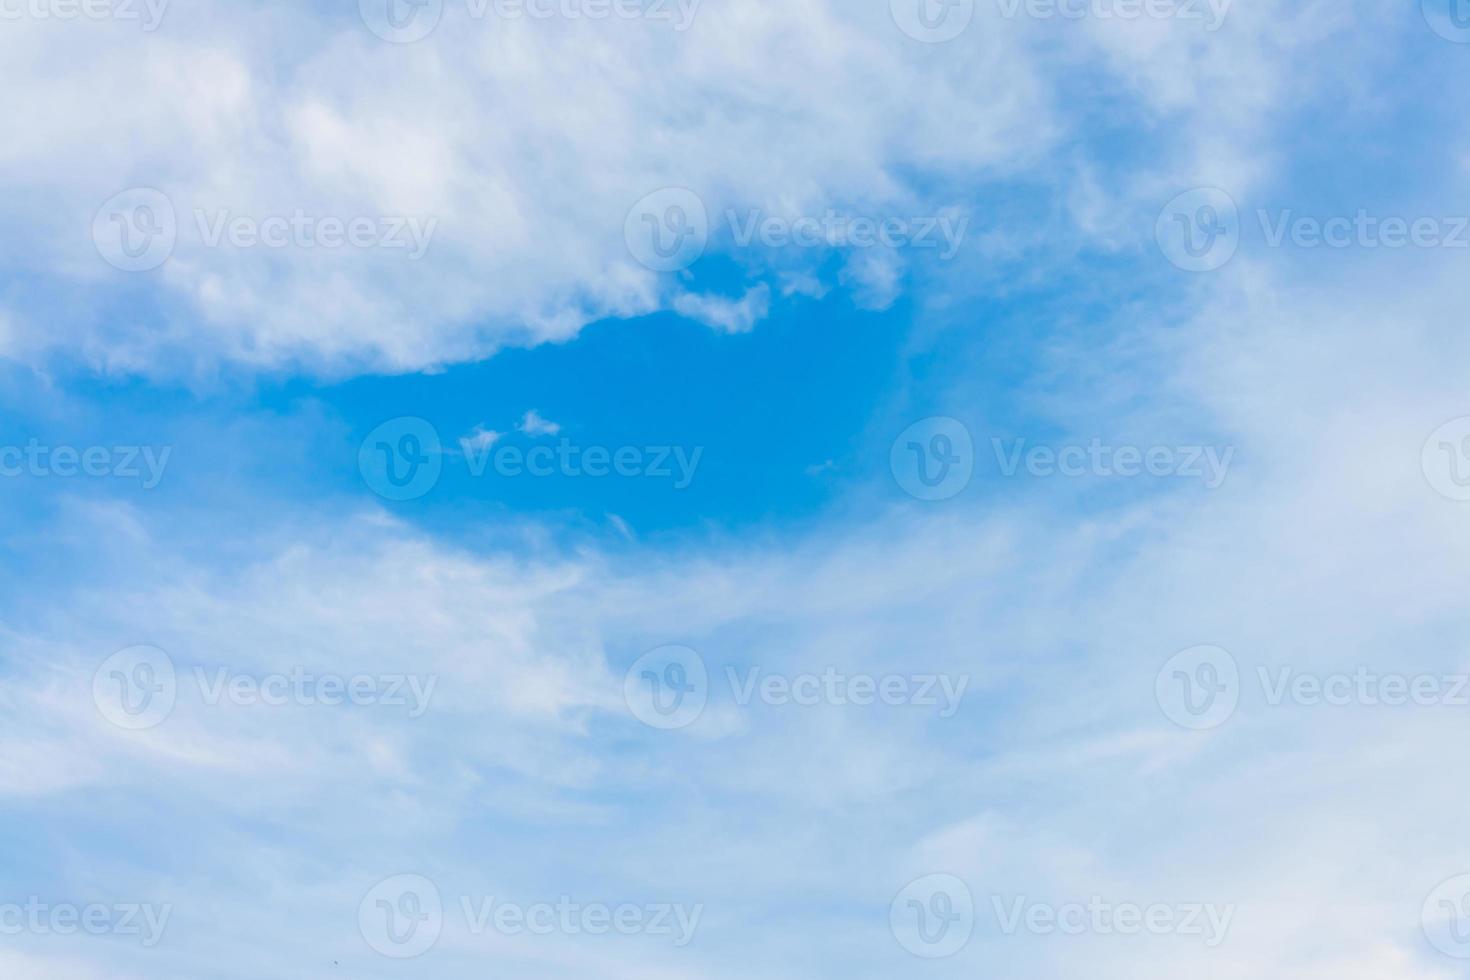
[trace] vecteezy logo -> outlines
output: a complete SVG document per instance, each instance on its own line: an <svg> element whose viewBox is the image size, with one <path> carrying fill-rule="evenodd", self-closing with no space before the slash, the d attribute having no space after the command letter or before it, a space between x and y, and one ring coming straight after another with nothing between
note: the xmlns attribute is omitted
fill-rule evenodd
<svg viewBox="0 0 1470 980"><path fill-rule="evenodd" d="M975 14L975 0L890 0L891 14L898 27L911 38L925 43L942 43L956 38L967 29Z"/></svg>
<svg viewBox="0 0 1470 980"><path fill-rule="evenodd" d="M1470 959L1470 874L1463 874L1444 881L1434 889L1426 899L1422 909L1422 926L1426 937L1435 948L1447 956L1458 959Z"/></svg>
<svg viewBox="0 0 1470 980"><path fill-rule="evenodd" d="M890 907L890 925L892 933L903 948L916 956L928 959L938 959L955 955L970 941L975 922L973 897L967 885L957 877L946 874L931 874L913 881L897 894Z"/></svg>
<svg viewBox="0 0 1470 980"><path fill-rule="evenodd" d="M421 876L404 874L389 878L374 886L363 899L359 908L359 925L361 933L370 948L384 956L395 959L410 959L423 955L437 943L443 928L443 913L441 896L433 882Z"/></svg>
<svg viewBox="0 0 1470 980"><path fill-rule="evenodd" d="M687 268L702 256L708 243L709 231L708 212L702 199L692 191L684 188L664 188L642 198L630 211L625 222L625 239L631 255L642 265L656 272L673 272Z"/></svg>
<svg viewBox="0 0 1470 980"><path fill-rule="evenodd" d="M1446 498L1457 501L1470 501L1470 417L1462 417L1447 422L1433 433L1424 445L1421 458L1422 470L1431 487Z"/></svg>
<svg viewBox="0 0 1470 980"><path fill-rule="evenodd" d="M91 232L94 244L102 258L115 267L125 272L144 272L160 267L172 254L177 240L177 218L172 202L159 190L143 187L123 191L106 201L95 215Z"/></svg>
<svg viewBox="0 0 1470 980"><path fill-rule="evenodd" d="M167 719L174 709L177 696L177 679L174 666L168 654L159 648L144 645L126 648L108 657L93 675L93 699L101 715L119 728L136 731L154 728Z"/></svg>
<svg viewBox="0 0 1470 980"><path fill-rule="evenodd" d="M1442 38L1457 43L1470 43L1470 0L1422 0L1422 12L1430 27Z"/></svg>
<svg viewBox="0 0 1470 980"><path fill-rule="evenodd" d="M683 729L693 723L702 713L707 703L709 687L708 674L704 661L696 651L684 646L666 646L647 652L631 666L625 676L624 691L625 701L634 716L651 727L663 730Z"/></svg>
<svg viewBox="0 0 1470 980"><path fill-rule="evenodd" d="M393 43L411 43L424 39L436 29L442 18L445 0L359 0L360 14L367 27L380 38Z"/></svg>
<svg viewBox="0 0 1470 980"><path fill-rule="evenodd" d="M948 417L931 417L910 426L895 440L890 453L891 470L900 487L915 498L927 501L939 501L952 498L964 490L972 479L974 464L974 448L972 436L963 423Z"/></svg>
<svg viewBox="0 0 1470 980"><path fill-rule="evenodd" d="M1219 188L1203 187L1191 190L1177 196L1166 205L1157 219L1155 232L1158 245L1167 259L1178 268L1192 272L1206 272L1221 268L1233 257L1239 245L1240 227L1238 208L1230 196Z"/></svg>
<svg viewBox="0 0 1470 980"><path fill-rule="evenodd" d="M384 498L396 501L406 501L422 497L436 485L442 472L443 460L442 446L437 430L423 418L401 417L384 423L372 431L361 445L359 452L359 468L368 487Z"/></svg>
<svg viewBox="0 0 1470 980"><path fill-rule="evenodd" d="M1168 718L1182 727L1193 730L1206 730L1220 726L1232 717L1238 705L1241 687L1237 662L1229 652L1217 646L1201 645L1176 653L1157 674L1155 691L1158 704Z"/></svg>

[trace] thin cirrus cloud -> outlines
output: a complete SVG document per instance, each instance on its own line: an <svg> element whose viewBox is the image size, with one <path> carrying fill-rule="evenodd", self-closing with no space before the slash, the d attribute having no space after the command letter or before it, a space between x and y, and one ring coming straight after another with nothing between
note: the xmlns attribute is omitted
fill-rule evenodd
<svg viewBox="0 0 1470 980"><path fill-rule="evenodd" d="M375 517L324 528L315 540L256 541L251 564L230 574L192 568L156 530L130 546L126 560L173 571L69 597L63 634L37 624L10 641L30 665L8 693L7 772L70 771L74 784L4 784L20 811L54 818L78 790L119 800L138 790L184 794L223 823L243 805L270 826L305 804L356 829L309 837L310 863L298 868L259 839L245 845L255 871L212 892L212 906L265 928L250 896L265 886L306 901L273 954L252 944L231 951L241 963L271 969L285 949L305 958L376 877L414 866L457 894L534 893L550 847L614 828L635 855L660 846L704 856L655 870L603 853L592 877L627 895L658 888L718 907L693 955L676 968L662 949L611 954L612 976L666 969L720 978L766 895L795 891L853 946L846 952L824 946L825 968L847 976L886 976L903 955L869 921L905 881L940 866L999 896L1190 896L1238 905L1229 942L1215 951L1180 943L1159 954L1158 975L1277 976L1280 942L1306 929L1324 937L1320 958L1297 957L1307 976L1374 968L1425 979L1444 975L1413 942L1420 899L1456 852L1452 825L1427 833L1412 814L1453 811L1462 792L1436 776L1453 752L1452 713L1397 714L1358 707L1333 717L1246 702L1230 724L1206 734L1178 731L1153 702L1154 675L1171 652L1205 639L1230 645L1246 669L1364 662L1385 670L1407 663L1402 639L1454 628L1464 616L1453 582L1464 550L1445 541L1444 507L1399 448L1418 437L1416 411L1357 444L1343 464L1394 477L1354 495L1322 493L1345 480L1291 458L1301 432L1252 433L1249 443L1266 471L1211 493L1179 492L1111 516L1059 524L1039 504L1003 513L940 513L922 508L758 550L552 561L467 553ZM94 716L84 689L108 637L148 635L184 668L229 663L259 672L304 661L317 670L409 670L440 675L440 698L424 716L348 720L332 712L205 711L187 696L157 735L121 732ZM626 713L621 673L641 650L674 637L699 647L718 678L754 667L970 672L973 710L947 723L919 714L739 706L725 693L684 737L660 741ZM951 966L1091 967L1104 977L1138 974L1132 947L1095 937L1063 946L1027 938L979 941ZM200 894L199 870L121 861L112 874L138 895ZM499 948L510 975L585 968L579 944L562 941ZM773 976L800 976L789 964L810 942L810 921L796 916L743 961ZM508 842L521 821L535 821L545 842L515 855L465 842L448 829L473 818ZM451 932L435 960L445 976L475 976L485 939ZM209 924L183 908L163 969L194 962ZM1340 853L1364 835L1381 843L1354 863L1352 908L1320 913L1344 889ZM857 810L879 819L838 839L791 830ZM1407 662L1427 671L1462 669L1454 649L1413 644ZM1255 362L1225 363L1236 393L1275 398L1275 387L1252 382ZM1327 527L1350 528L1329 569L1307 563ZM662 809L672 786L695 787L712 805L676 815ZM1420 574L1388 581L1373 571L1389 547ZM1365 780L1393 784L1395 806L1377 806L1352 788ZM881 858L857 873L838 858L856 843ZM1373 396L1380 409L1404 404L1404 389L1386 381ZM387 787L398 787L364 824L349 817ZM207 819L176 836L185 854L197 847ZM1141 832L1163 798L1171 819ZM731 840L730 850L699 851L698 840ZM1280 765L1300 784L1282 798ZM1349 806L1358 824L1328 832ZM1264 323L1259 341L1291 343ZM1419 365L1408 361L1395 373L1408 385ZM318 867L347 884L322 887ZM372 963L350 949L343 963Z"/></svg>

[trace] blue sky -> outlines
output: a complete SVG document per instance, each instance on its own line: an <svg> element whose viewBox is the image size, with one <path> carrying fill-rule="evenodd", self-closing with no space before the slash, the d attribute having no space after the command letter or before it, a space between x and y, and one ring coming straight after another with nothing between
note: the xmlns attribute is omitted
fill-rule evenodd
<svg viewBox="0 0 1470 980"><path fill-rule="evenodd" d="M1470 497L1470 405L1462 375L1470 229L1470 12L1451 2L1233 3L998 0L522 6L465 2L99 4L84 18L57 0L0 8L7 88L0 321L0 896L0 976L15 980L772 977L1041 976L1449 980L1470 954L1470 850L1456 831L1470 674L1463 589Z"/></svg>

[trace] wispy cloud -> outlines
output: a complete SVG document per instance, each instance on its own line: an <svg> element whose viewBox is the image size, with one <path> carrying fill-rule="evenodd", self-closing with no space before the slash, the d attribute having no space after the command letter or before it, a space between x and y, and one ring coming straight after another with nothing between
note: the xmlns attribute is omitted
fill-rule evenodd
<svg viewBox="0 0 1470 980"><path fill-rule="evenodd" d="M464 454L468 456L482 453L491 448L503 437L503 433L488 429L482 424L476 426L472 431L461 437L459 441Z"/></svg>
<svg viewBox="0 0 1470 980"><path fill-rule="evenodd" d="M542 417L537 410L533 409L526 412L518 427L519 431L529 436L536 437L547 435L558 435L561 431L561 426Z"/></svg>

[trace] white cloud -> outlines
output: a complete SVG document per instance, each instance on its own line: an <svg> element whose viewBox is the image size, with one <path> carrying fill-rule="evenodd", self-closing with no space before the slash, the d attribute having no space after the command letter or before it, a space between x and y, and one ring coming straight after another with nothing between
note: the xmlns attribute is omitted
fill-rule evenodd
<svg viewBox="0 0 1470 980"><path fill-rule="evenodd" d="M518 427L522 433L535 437L546 435L556 435L560 433L561 425L542 418L537 410L533 409L526 412Z"/></svg>
<svg viewBox="0 0 1470 980"><path fill-rule="evenodd" d="M624 539L630 542L637 542L637 537L631 526L625 519L618 515L610 513L606 515L608 521Z"/></svg>
<svg viewBox="0 0 1470 980"><path fill-rule="evenodd" d="M34 233L6 249L7 261L50 282L150 292L160 305L125 324L87 304L42 310L40 298L14 297L23 353L69 348L115 368L157 371L221 357L269 366L292 361L335 372L366 366L400 371L484 356L502 345L565 339L593 318L651 313L679 294L632 260L622 239L623 221L633 203L659 186L697 186L712 211L782 202L808 210L830 206L907 207L917 193L891 175L906 166L1001 167L1047 141L1036 73L1003 45L978 39L991 69L1008 80L1004 102L961 82L960 63L909 43L881 11L854 16L834 3L808 2L754 7L707 3L686 33L654 21L473 21L453 2L436 34L413 46L381 43L347 7L329 16L294 5L175 5L160 31L68 30L27 19L12 23L0 45L18 118L0 158L0 178L11 192L2 213ZM414 218L439 222L423 259L381 248L205 248L197 225L226 213L261 220L300 209L312 216ZM85 232L99 206L123 188L143 185L164 191L179 217L179 245L163 268L131 278L103 264Z"/></svg>
<svg viewBox="0 0 1470 980"><path fill-rule="evenodd" d="M482 424L475 427L471 432L460 438L461 450L467 455L482 453L493 446L503 437L503 433L488 429Z"/></svg>
<svg viewBox="0 0 1470 980"><path fill-rule="evenodd" d="M1470 867L1463 835L1462 710L1274 709L1251 697L1225 727L1205 734L1177 730L1153 704L1155 671L1178 648L1217 642L1254 667L1466 671L1465 508L1436 495L1419 469L1422 440L1446 418L1470 414L1462 386L1464 277L1455 260L1419 254L1302 269L1244 253L1194 291L1183 327L1160 312L1098 340L1050 339L1041 382L1016 394L1054 432L1216 433L1241 449L1226 486L1074 505L1068 487L1031 486L1024 506L976 491L972 506L905 506L791 540L539 557L467 550L374 515L230 543L228 564L205 566L163 515L109 507L93 526L67 513L54 539L87 542L87 584L12 614L0 706L0 791L26 828L98 810L127 846L58 834L55 888L181 895L178 932L137 975L185 977L222 960L250 976L317 976L325 949L357 976L382 971L354 933L355 904L375 878L415 867L454 889L546 899L545 888L614 900L688 896L709 906L706 930L690 951L446 934L434 975L477 978L491 954L507 976L887 978L914 968L887 934L888 900L911 877L940 870L967 877L979 900L1020 893L1042 900L1211 901L1238 905L1229 941L1213 952L1197 945L983 934L933 975L1443 979L1455 973L1419 936L1420 903L1437 882ZM303 12L270 7L184 11L181 31L224 39L205 57L162 35L144 47L107 34L68 36L97 70L135 86L41 85L64 36L26 24L0 38L25 126L0 151L7 217L49 215L23 266L71 281L92 281L96 263L68 237L124 170L189 197L247 207L399 208L454 215L415 274L363 258L179 253L158 278L179 315L162 333L141 322L54 336L102 363L133 368L174 344L200 357L411 367L574 333L586 317L670 306L725 329L750 329L768 296L727 301L657 282L621 254L621 208L648 186L696 178L722 198L907 201L893 173L920 164L972 178L1043 152L1064 124L1026 48L988 29L947 50L892 43L882 4L850 14L808 3L709 7L686 41L629 26L617 45L585 25L446 25L433 44L395 49L319 21L324 51L302 42ZM1163 124L1189 117L1169 166L1248 187L1271 165L1254 154L1294 59L1350 15L1313 3L1269 33L1282 4L1243 9L1215 41L1091 24L1083 33ZM740 707L725 695L683 736L641 728L623 705L622 670L647 648L685 642L723 668L968 673L974 683L953 724L920 712ZM110 727L91 702L91 671L115 648L156 643L186 666L434 673L441 683L424 719L377 711L210 708L190 690L163 727L137 734ZM1130 241L1123 211L1155 194L1166 168L1145 170L1114 196L1100 174L1063 199L1110 248ZM78 950L66 963L18 951L0 954L5 976L120 980L115 949ZM872 306L894 301L902 276L865 255L847 266ZM980 419L988 396L963 369L956 397ZM39 351L39 320L17 312L10 342ZM532 410L520 425L532 435L559 431ZM464 439L482 449L499 437L481 425ZM111 541L126 555L114 568L95 554ZM53 114L96 125L85 140Z"/></svg>
<svg viewBox="0 0 1470 980"><path fill-rule="evenodd" d="M684 316L715 328L723 332L735 334L748 332L769 313L770 291L767 285L761 284L750 289L737 301L717 296L681 293L673 299L673 309Z"/></svg>
<svg viewBox="0 0 1470 980"><path fill-rule="evenodd" d="M746 298L733 304L697 295L636 265L622 238L631 204L661 186L695 187L715 220L731 207L818 217L831 207L857 214L908 216L966 206L946 186L978 191L994 180L1020 177L1065 185L1081 162L1048 155L1061 137L1086 133L1066 81L1080 60L1115 75L1144 112L1181 124L1156 163L1116 192L1124 205L1161 194L1160 170L1244 188L1266 164L1260 149L1290 70L1301 98L1302 64L1354 26L1319 3L1300 11L1280 2L1232 8L1227 28L1208 35L1196 23L1075 25L980 16L968 32L946 46L919 45L897 30L885 7L808 0L785 4L704 4L687 32L653 21L471 20L452 2L438 31L417 45L384 44L346 8L329 13L283 4L174 6L158 32L16 20L0 40L15 114L0 159L4 219L31 232L4 249L8 264L36 285L11 294L7 348L29 360L64 351L110 369L156 373L195 370L224 359L264 366L298 363L316 371L409 370L482 357L505 345L565 340L591 320L678 308L723 330L746 330L763 315L767 272L813 296L832 285L812 281L811 259L745 250ZM205 247L198 226L237 216L258 222L297 215L437 222L422 259L400 248ZM162 269L130 276L107 267L85 233L101 203L131 186L154 186L168 195L179 218L179 243ZM895 264L864 255L846 273L866 306L885 307L903 287ZM1108 232L1107 202L1091 201L1087 226ZM129 309L73 294L79 285L88 297L127 297Z"/></svg>
<svg viewBox="0 0 1470 980"><path fill-rule="evenodd" d="M910 878L939 870L966 877L982 905L1023 894L1040 901L1202 901L1238 906L1222 946L982 934L939 975L970 976L982 965L1020 975L1143 977L1449 976L1418 936L1419 905L1432 887L1470 862L1451 818L1466 802L1456 767L1458 711L1272 708L1251 697L1227 726L1204 735L1175 729L1153 702L1153 675L1174 651L1203 641L1227 645L1245 668L1463 670L1465 528L1458 509L1430 492L1417 468L1424 430L1462 400L1451 379L1425 392L1425 367L1442 358L1458 283L1434 296L1412 282L1368 305L1375 282L1334 300L1264 281L1246 264L1213 282L1187 341L1141 329L1193 397L1182 406L1221 425L1242 447L1243 473L1216 492L1185 491L1063 520L1053 506L1066 490L1040 485L1027 507L902 508L865 525L819 530L800 543L542 561L461 551L380 519L338 525L302 542L257 542L257 561L228 571L191 568L163 538L134 540L131 566L164 570L65 599L64 630L17 638L31 667L7 688L4 772L66 770L68 780L0 781L10 795L41 801L77 791L187 793L197 814L248 812L267 824L309 807L349 835L292 842L326 868L272 862L258 885L311 896L320 914L301 917L271 950L230 950L263 970L293 951L316 948L371 880L363 852L392 872L422 866L450 889L534 894L550 851L591 833L618 846L577 851L593 879L626 895L693 895L710 908L707 931L677 966L658 949L618 958L610 973L729 977L731 952L744 948L741 971L781 977L811 975L802 953L836 976L888 976L903 959L886 932L887 901ZM182 707L159 732L140 738L109 730L90 715L87 667L118 645L143 638L188 659L267 670L303 659L347 672L411 668L441 674L440 698L422 722L295 710L267 715ZM723 684L724 668L970 673L966 710L949 724L917 712L745 707L715 697L705 721L683 736L642 729L622 706L621 670L644 650L670 641L695 646ZM528 976L552 962L575 973L587 950L570 942L525 945L457 934L445 937L440 976L471 976L488 948ZM535 840L510 830L491 867L474 864L451 829L535 825ZM747 932L786 893L802 898L754 954ZM248 922L255 891L210 899ZM1095 372L1115 385L1132 345L1123 344ZM1087 376L1078 376L1078 407L1056 399L1054 411L1087 413ZM1379 316L1395 318L1393 357L1383 356ZM1110 405L1087 424L1139 424ZM196 897L217 886L187 876L174 886ZM669 794L704 804L671 811ZM656 847L680 860L648 863ZM1303 404L1341 406L1311 416Z"/></svg>

